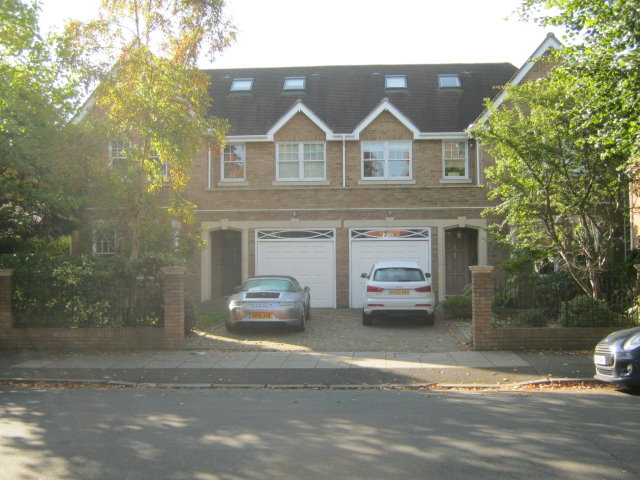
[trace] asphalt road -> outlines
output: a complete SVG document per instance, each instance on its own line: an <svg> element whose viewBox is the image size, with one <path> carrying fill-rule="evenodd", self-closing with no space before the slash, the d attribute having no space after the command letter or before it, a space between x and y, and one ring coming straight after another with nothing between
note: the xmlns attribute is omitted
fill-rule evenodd
<svg viewBox="0 0 640 480"><path fill-rule="evenodd" d="M640 476L638 437L640 429L640 398L616 392L574 393L566 392L500 393L346 390L248 390L30 389L3 387L0 391L0 463L3 479L202 479L247 480L284 479L494 479L631 479Z"/></svg>

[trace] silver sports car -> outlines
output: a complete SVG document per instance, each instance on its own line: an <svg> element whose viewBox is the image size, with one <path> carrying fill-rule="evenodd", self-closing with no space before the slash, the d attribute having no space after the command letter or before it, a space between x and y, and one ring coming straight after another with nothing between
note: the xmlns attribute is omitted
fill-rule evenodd
<svg viewBox="0 0 640 480"><path fill-rule="evenodd" d="M226 321L226 327L228 331L234 331L239 325L254 325L277 324L290 326L300 331L305 330L306 322L310 315L310 290L308 286L302 287L295 278L288 276L272 275L274 276L257 276L247 279L237 293L229 297L228 306L228 317Z"/></svg>

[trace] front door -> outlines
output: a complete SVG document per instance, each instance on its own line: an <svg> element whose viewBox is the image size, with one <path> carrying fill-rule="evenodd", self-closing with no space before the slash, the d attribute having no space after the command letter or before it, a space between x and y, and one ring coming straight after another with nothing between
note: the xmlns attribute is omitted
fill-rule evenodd
<svg viewBox="0 0 640 480"><path fill-rule="evenodd" d="M242 252L241 233L233 230L220 230L211 233L212 256L212 298L220 298L231 295L235 292L235 287L242 283Z"/></svg>
<svg viewBox="0 0 640 480"><path fill-rule="evenodd" d="M466 285L471 283L471 274L468 266L477 264L478 255L477 248L477 241L478 237L477 230L466 228L455 228L446 230L445 237L445 292L446 296L457 295L462 295Z"/></svg>

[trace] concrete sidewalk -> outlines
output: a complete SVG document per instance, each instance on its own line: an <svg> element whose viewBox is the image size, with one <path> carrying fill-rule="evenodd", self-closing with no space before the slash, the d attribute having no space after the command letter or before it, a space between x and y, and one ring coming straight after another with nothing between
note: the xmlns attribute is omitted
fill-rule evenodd
<svg viewBox="0 0 640 480"><path fill-rule="evenodd" d="M220 386L347 386L414 385L434 384L445 385L504 385L549 380L585 380L593 378L591 354L551 353L528 353L504 351L479 352L471 351L454 351L438 353L334 352L214 351L180 350L156 352L77 354L48 354L40 352L31 352L16 354L0 353L0 381L68 381L120 383L149 386L213 387Z"/></svg>

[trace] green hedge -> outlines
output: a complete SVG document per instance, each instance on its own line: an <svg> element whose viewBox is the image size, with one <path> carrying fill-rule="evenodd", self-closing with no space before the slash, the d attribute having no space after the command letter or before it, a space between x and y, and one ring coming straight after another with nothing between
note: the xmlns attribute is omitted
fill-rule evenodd
<svg viewBox="0 0 640 480"><path fill-rule="evenodd" d="M163 288L161 268L175 264L175 259L161 256L147 256L131 262L116 256L105 257L81 255L50 256L37 254L0 255L0 267L14 269L14 291L12 299L16 327L105 327L154 325L161 326L163 322Z"/></svg>

